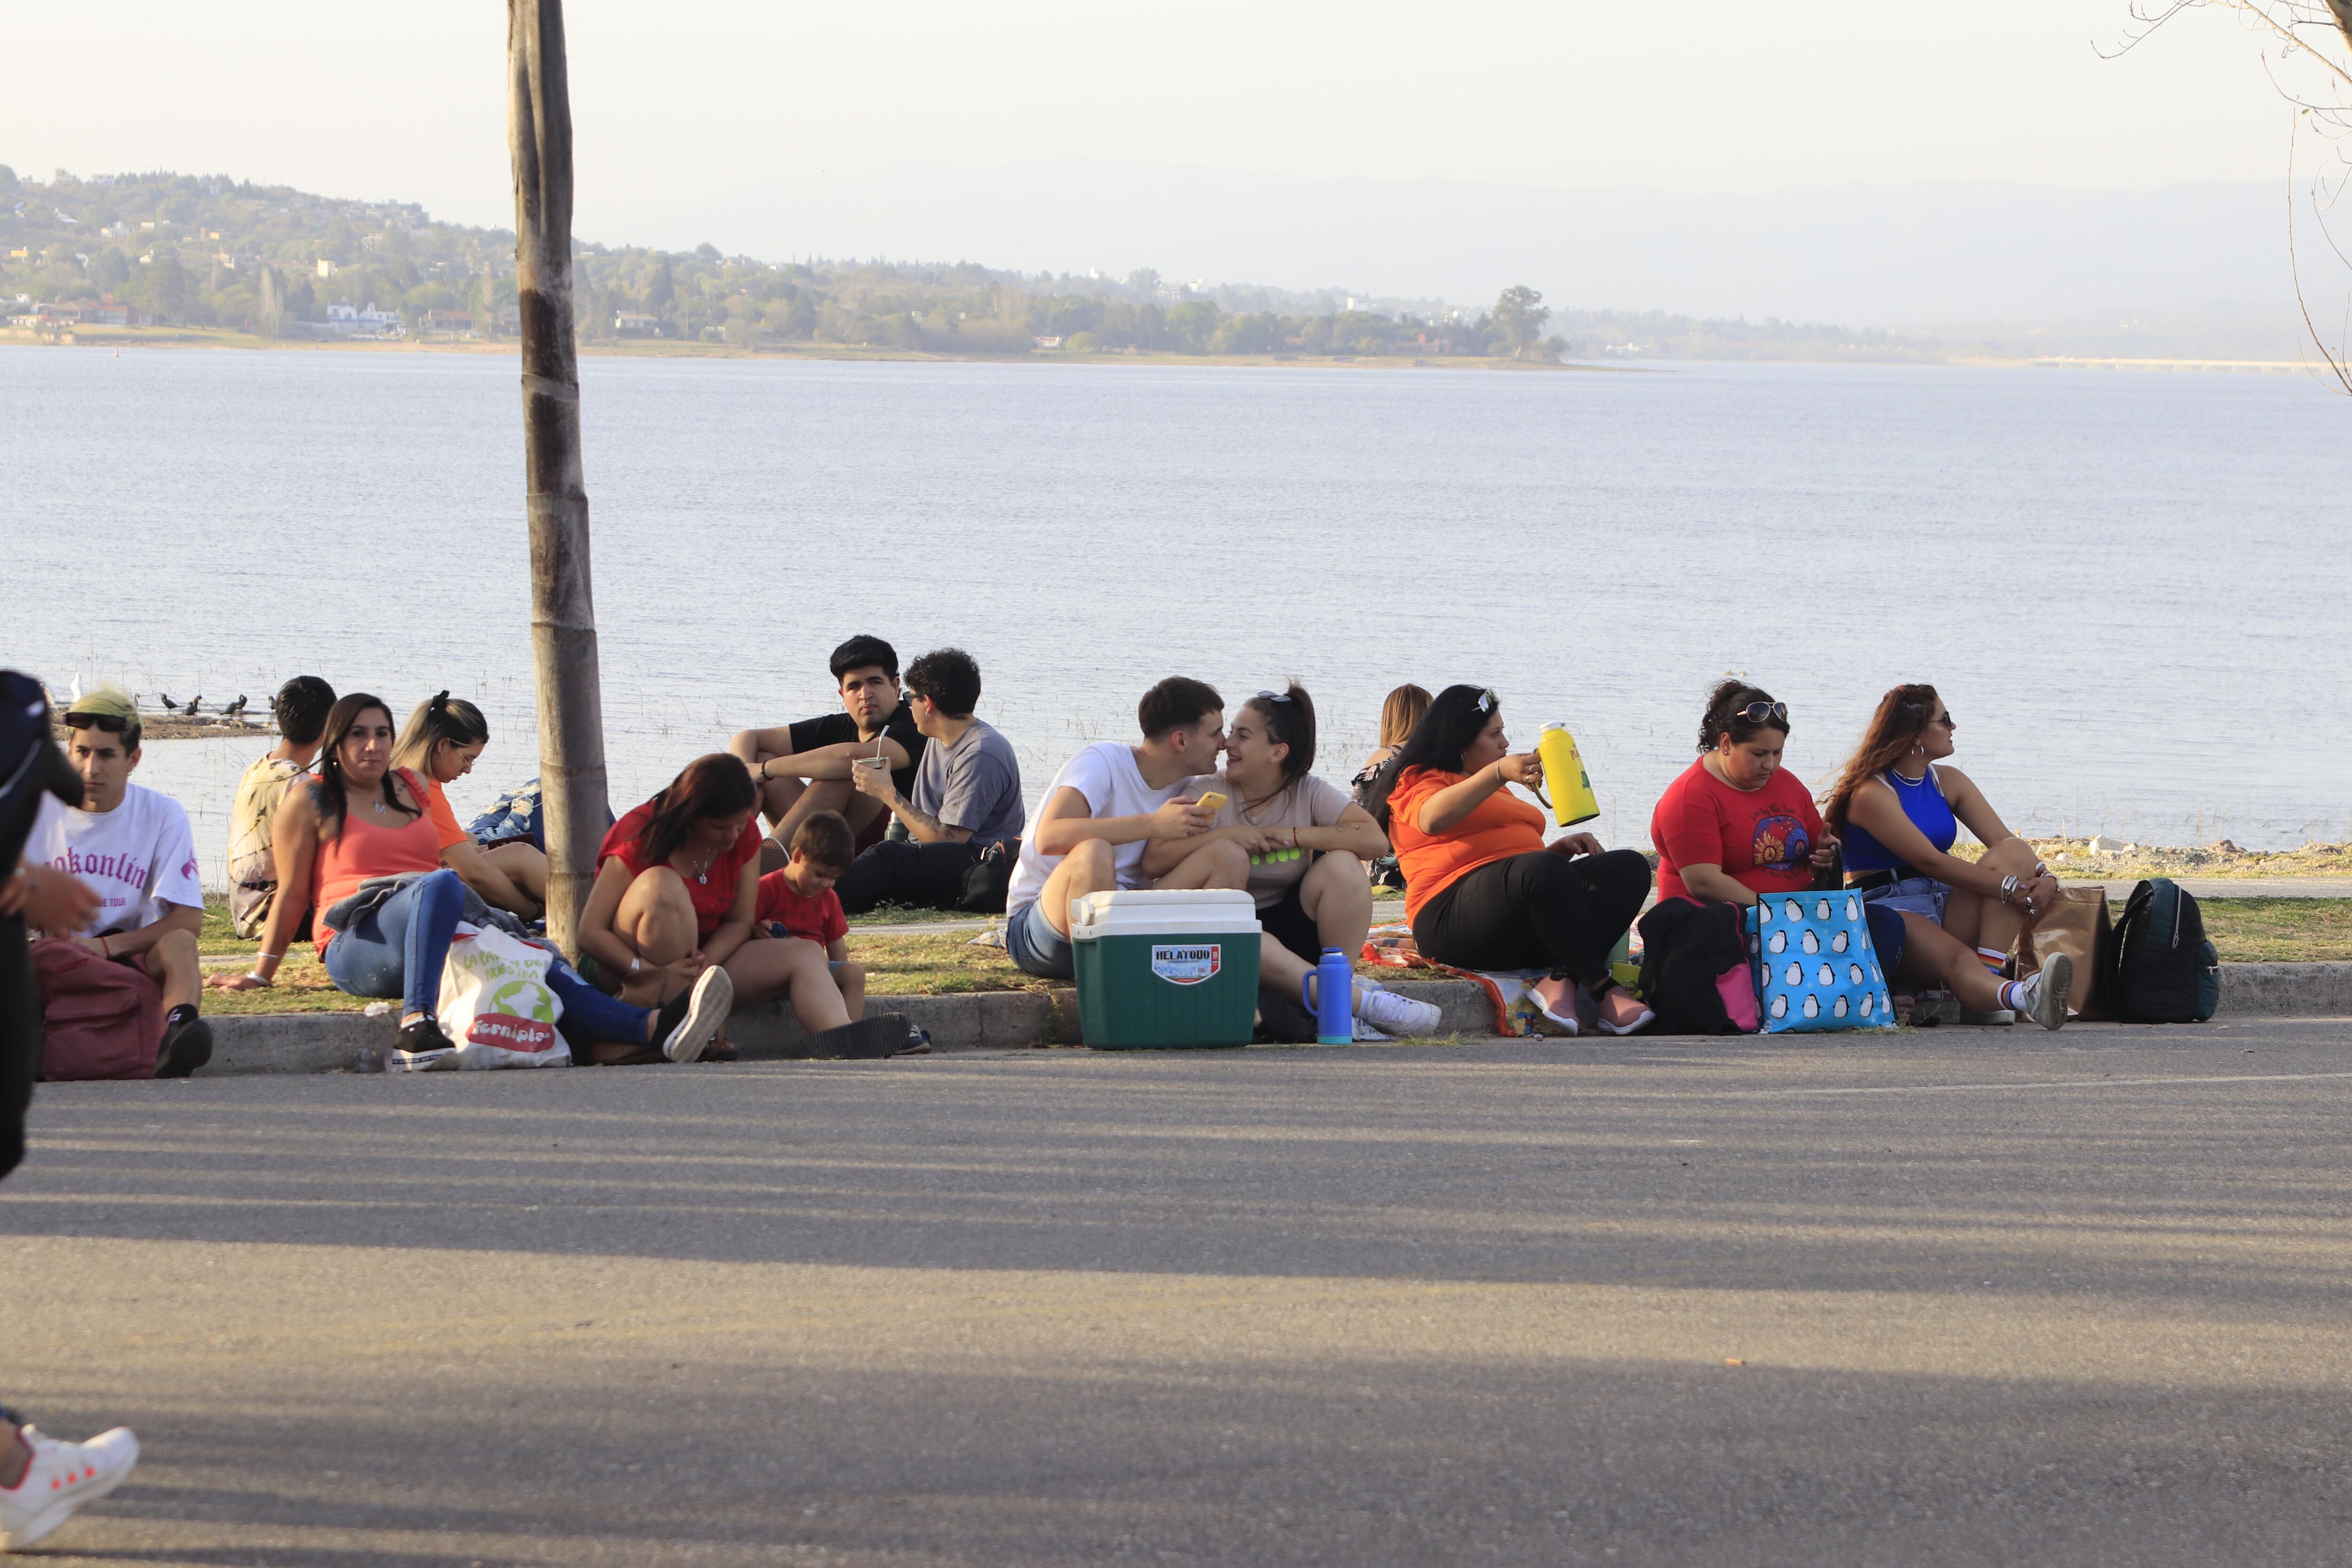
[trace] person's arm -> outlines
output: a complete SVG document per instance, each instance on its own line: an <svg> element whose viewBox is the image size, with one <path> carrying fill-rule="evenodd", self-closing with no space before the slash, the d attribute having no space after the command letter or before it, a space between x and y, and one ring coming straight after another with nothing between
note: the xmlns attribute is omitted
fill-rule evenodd
<svg viewBox="0 0 2352 1568"><path fill-rule="evenodd" d="M253 969L247 974L215 977L214 987L232 991L263 988L270 984L311 905L311 873L322 829L312 786L298 780L282 793L272 824L273 858L278 879Z"/></svg>
<svg viewBox="0 0 2352 1568"><path fill-rule="evenodd" d="M835 963L845 961L848 956L845 937L835 939L826 945L825 952L828 959Z"/></svg>
<svg viewBox="0 0 2352 1568"><path fill-rule="evenodd" d="M702 956L711 964L723 964L751 935L757 911L760 868L756 856L746 862L740 874L737 893L729 911L701 948Z"/></svg>
<svg viewBox="0 0 2352 1568"><path fill-rule="evenodd" d="M1685 889L1692 896L1706 902L1726 902L1747 907L1757 904L1758 895L1727 873L1719 863L1694 863L1682 865L1677 870Z"/></svg>
<svg viewBox="0 0 2352 1568"><path fill-rule="evenodd" d="M884 757L894 771L912 765L905 750L885 733L872 741L845 742L771 758L752 764L751 771L756 781L764 783L773 779L842 780L853 778L853 764L857 758Z"/></svg>
<svg viewBox="0 0 2352 1568"><path fill-rule="evenodd" d="M1207 831L1214 820L1215 811L1182 795L1170 800L1152 813L1107 817L1093 817L1087 798L1080 790L1065 784L1048 799L1036 826L1034 839L1040 856L1051 858L1066 855L1087 839L1099 838L1115 845L1141 841L1192 838Z"/></svg>
<svg viewBox="0 0 2352 1568"><path fill-rule="evenodd" d="M1168 873L1206 843L1222 839L1233 842L1253 856L1290 845L1292 830L1286 827L1262 828L1246 824L1235 824L1178 838L1152 840L1146 847L1139 867L1146 875L1155 879Z"/></svg>
<svg viewBox="0 0 2352 1568"><path fill-rule="evenodd" d="M203 909L166 902L163 905L166 912L148 924L131 931L105 933L98 938L81 940L80 944L107 958L134 955L146 952L171 932L184 931L193 937L202 934Z"/></svg>
<svg viewBox="0 0 2352 1568"><path fill-rule="evenodd" d="M469 838L443 847L441 858L443 865L457 871L463 881L490 905L530 918L538 918L543 907L482 856L478 846Z"/></svg>
<svg viewBox="0 0 2352 1568"><path fill-rule="evenodd" d="M1891 786L1874 777L1858 788L1847 805L1849 821L1858 824L1914 869L1938 881L2006 902L2030 889L2039 899L2045 891L2047 903L2055 903L2059 890L2055 878L2037 877L2003 898L2004 877L1994 869L1937 850L1904 811ZM1944 769L1943 777L1955 815L1985 845L1999 844L2011 836L1969 784L1965 792L1952 790L1953 772Z"/></svg>
<svg viewBox="0 0 2352 1568"><path fill-rule="evenodd" d="M1541 762L1533 752L1507 756L1424 798L1416 814L1416 825L1424 835L1441 836L1460 823L1496 791L1512 783L1531 786L1541 783Z"/></svg>
<svg viewBox="0 0 2352 1568"><path fill-rule="evenodd" d="M911 837L919 842L968 842L972 836L973 827L945 825L938 816L921 811L899 793L888 769L856 766L850 775L856 791L882 802L907 827Z"/></svg>
<svg viewBox="0 0 2352 1568"><path fill-rule="evenodd" d="M39 930L72 930L86 922L100 906L100 896L79 878L52 868L30 866L20 858L16 870L0 885L0 916L21 914L28 925Z"/></svg>
<svg viewBox="0 0 2352 1568"><path fill-rule="evenodd" d="M615 924L621 901L635 878L619 855L609 856L600 868L584 907L577 932L580 952L594 959L601 974L624 983L645 973L646 964L617 934Z"/></svg>

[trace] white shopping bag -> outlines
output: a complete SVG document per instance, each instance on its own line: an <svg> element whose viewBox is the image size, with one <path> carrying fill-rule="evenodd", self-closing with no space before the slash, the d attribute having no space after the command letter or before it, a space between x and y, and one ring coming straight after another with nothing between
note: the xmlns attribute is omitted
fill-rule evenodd
<svg viewBox="0 0 2352 1568"><path fill-rule="evenodd" d="M438 1005L438 1020L445 1034L455 1043L461 1069L571 1066L569 1046L555 1027L562 1005L545 983L551 956L543 950L499 931L459 922L445 966Z"/></svg>

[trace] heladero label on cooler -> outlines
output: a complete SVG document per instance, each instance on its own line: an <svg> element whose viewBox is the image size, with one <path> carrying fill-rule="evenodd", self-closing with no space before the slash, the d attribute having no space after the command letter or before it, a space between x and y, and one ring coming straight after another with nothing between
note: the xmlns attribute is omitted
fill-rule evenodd
<svg viewBox="0 0 2352 1568"><path fill-rule="evenodd" d="M1222 944L1155 944L1151 950L1151 971L1160 979L1178 985L1194 985L1208 981L1219 972L1222 960Z"/></svg>

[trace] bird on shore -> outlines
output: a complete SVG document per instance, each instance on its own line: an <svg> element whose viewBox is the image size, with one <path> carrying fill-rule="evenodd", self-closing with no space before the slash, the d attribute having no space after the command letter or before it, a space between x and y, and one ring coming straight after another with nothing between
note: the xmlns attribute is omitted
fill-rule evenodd
<svg viewBox="0 0 2352 1568"><path fill-rule="evenodd" d="M182 711L186 716L192 717L196 715L200 709L203 699L199 695L191 699Z"/></svg>
<svg viewBox="0 0 2352 1568"><path fill-rule="evenodd" d="M242 715L247 708L248 700L246 694L241 694L234 702L227 705L222 710L223 715L234 717Z"/></svg>
<svg viewBox="0 0 2352 1568"><path fill-rule="evenodd" d="M159 700L166 712L177 712L177 705L168 694L159 693Z"/></svg>

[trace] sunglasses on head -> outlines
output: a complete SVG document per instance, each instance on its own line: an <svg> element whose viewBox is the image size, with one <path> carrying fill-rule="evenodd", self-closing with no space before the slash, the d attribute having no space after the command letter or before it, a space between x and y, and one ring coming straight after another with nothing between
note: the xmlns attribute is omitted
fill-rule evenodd
<svg viewBox="0 0 2352 1568"><path fill-rule="evenodd" d="M1496 705L1497 699L1491 689L1482 689L1479 694L1476 704L1478 710L1482 713L1491 712Z"/></svg>
<svg viewBox="0 0 2352 1568"><path fill-rule="evenodd" d="M69 729L95 728L107 733L121 733L127 729L127 721L120 715L68 711L64 718L65 726Z"/></svg>
<svg viewBox="0 0 2352 1568"><path fill-rule="evenodd" d="M1769 720L1784 725L1788 722L1789 711L1786 702L1770 702L1758 701L1734 710L1726 721L1741 720L1753 723L1763 723Z"/></svg>
<svg viewBox="0 0 2352 1568"><path fill-rule="evenodd" d="M1286 693L1279 693L1266 689L1261 689L1255 694L1257 699L1278 703L1288 703L1292 699Z"/></svg>

